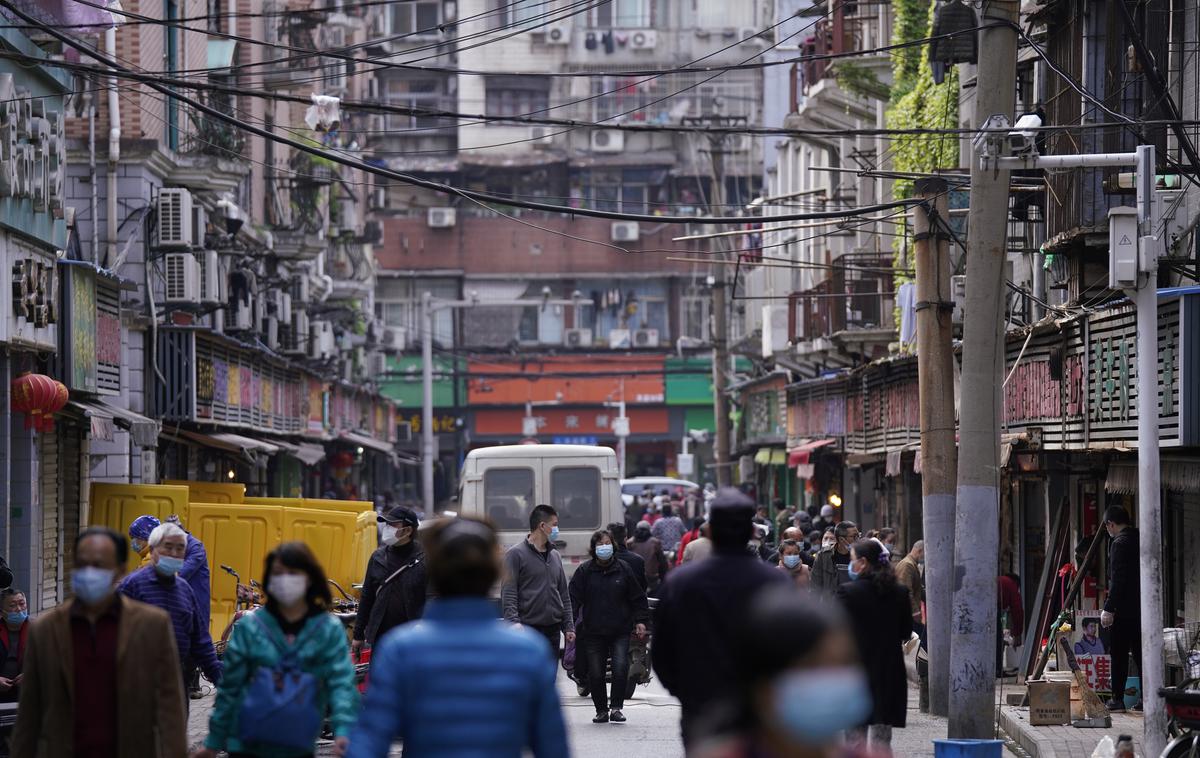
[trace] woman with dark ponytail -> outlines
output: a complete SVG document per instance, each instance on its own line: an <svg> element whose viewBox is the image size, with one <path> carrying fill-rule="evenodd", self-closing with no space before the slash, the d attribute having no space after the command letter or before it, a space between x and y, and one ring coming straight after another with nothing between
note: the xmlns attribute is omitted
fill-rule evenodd
<svg viewBox="0 0 1200 758"><path fill-rule="evenodd" d="M837 589L837 595L847 614L857 644L860 660L867 673L873 702L872 712L851 737L868 742L872 748L890 750L892 727L903 728L905 724L908 688L902 646L912 635L912 618L907 589L896 580L887 552L877 539L858 540L851 546L850 581Z"/></svg>

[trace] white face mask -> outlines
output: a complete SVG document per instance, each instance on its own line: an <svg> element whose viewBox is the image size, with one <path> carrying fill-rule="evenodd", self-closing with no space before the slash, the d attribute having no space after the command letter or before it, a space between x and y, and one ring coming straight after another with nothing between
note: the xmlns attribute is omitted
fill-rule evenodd
<svg viewBox="0 0 1200 758"><path fill-rule="evenodd" d="M267 589L268 593L280 604L284 606L292 606L304 598L308 588L308 577L302 574L276 574L269 578Z"/></svg>
<svg viewBox="0 0 1200 758"><path fill-rule="evenodd" d="M389 523L384 523L381 528L381 539L384 544L389 546L394 545L397 541L397 528Z"/></svg>

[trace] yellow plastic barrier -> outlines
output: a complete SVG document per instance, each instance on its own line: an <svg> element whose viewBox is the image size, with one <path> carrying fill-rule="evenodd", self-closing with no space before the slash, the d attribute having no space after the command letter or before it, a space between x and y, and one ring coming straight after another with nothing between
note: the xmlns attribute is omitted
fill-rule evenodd
<svg viewBox="0 0 1200 758"><path fill-rule="evenodd" d="M89 525L107 526L127 536L130 523L139 516L146 514L154 515L161 521L176 513L186 526L190 518L189 492L187 487L164 485L143 485L100 483L92 483L90 492ZM131 571L137 568L141 561L140 557L132 552L126 569Z"/></svg>
<svg viewBox="0 0 1200 758"><path fill-rule="evenodd" d="M162 483L167 485L186 486L189 490L189 500L193 502L225 504L241 503L245 501L246 485L239 483L206 482L183 480L167 480Z"/></svg>
<svg viewBox="0 0 1200 758"><path fill-rule="evenodd" d="M362 583L371 556L378 546L378 530L375 511L366 511L358 514L353 541L353 558L352 583ZM351 587L346 587L347 591L351 591Z"/></svg>
<svg viewBox="0 0 1200 758"><path fill-rule="evenodd" d="M351 583L362 581L362 575L354 577L355 561L354 544L359 513L306 507L286 507L282 509L283 515L283 540L300 540L310 547L321 563L328 577L336 582L349 592ZM335 597L339 597L337 590L331 587L331 591Z"/></svg>
<svg viewBox="0 0 1200 758"><path fill-rule="evenodd" d="M283 533L283 509L277 506L258 506L246 504L225 504L191 503L190 510L189 531L205 545L209 557L211 584L211 634L217 640L236 609L236 593L235 580L220 568L221 564L229 565L241 574L242 582L248 585L251 578L261 581L264 562L267 554L280 543Z"/></svg>

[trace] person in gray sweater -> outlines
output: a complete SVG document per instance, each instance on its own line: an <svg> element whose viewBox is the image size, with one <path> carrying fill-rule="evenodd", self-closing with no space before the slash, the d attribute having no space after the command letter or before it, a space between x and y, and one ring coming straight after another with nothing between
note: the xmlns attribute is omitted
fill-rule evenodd
<svg viewBox="0 0 1200 758"><path fill-rule="evenodd" d="M501 589L502 613L506 621L531 627L547 638L555 659L559 653L560 632L569 643L575 640L574 618L570 600L567 580L560 556L553 546L558 536L558 515L550 505L537 505L530 514L530 532L526 539L510 548L505 555L505 569Z"/></svg>

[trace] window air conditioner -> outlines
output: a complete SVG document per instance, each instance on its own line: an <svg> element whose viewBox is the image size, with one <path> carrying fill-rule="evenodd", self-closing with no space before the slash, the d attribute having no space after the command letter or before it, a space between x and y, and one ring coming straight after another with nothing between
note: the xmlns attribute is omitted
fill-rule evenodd
<svg viewBox="0 0 1200 758"><path fill-rule="evenodd" d="M565 330L564 339L564 345L573 348L591 347L593 342L593 333L591 329L578 328Z"/></svg>
<svg viewBox="0 0 1200 758"><path fill-rule="evenodd" d="M633 338L634 346L640 348L655 348L659 346L659 333L657 329L639 329L634 332Z"/></svg>
<svg viewBox="0 0 1200 758"><path fill-rule="evenodd" d="M428 209L427 216L427 223L430 228L447 228L454 227L456 223L456 209L447 207L435 207Z"/></svg>
<svg viewBox="0 0 1200 758"><path fill-rule="evenodd" d="M618 221L611 224L611 240L617 242L637 242L640 236L640 231L638 222Z"/></svg>
<svg viewBox="0 0 1200 758"><path fill-rule="evenodd" d="M546 126L534 126L530 128L530 141L535 148L544 148L552 145L554 131L552 127Z"/></svg>
<svg viewBox="0 0 1200 758"><path fill-rule="evenodd" d="M164 263L165 281L165 302L176 304L199 304L201 297L201 276L200 265L195 256L189 253L172 253L166 255Z"/></svg>
<svg viewBox="0 0 1200 758"><path fill-rule="evenodd" d="M193 243L192 222L193 224L192 195L186 188L164 188L159 191L158 204L157 242L159 247L168 248L185 248Z"/></svg>
<svg viewBox="0 0 1200 758"><path fill-rule="evenodd" d="M599 129L591 132L590 137L590 141L591 151L595 153L618 153L623 151L624 147L624 133L618 130L612 129Z"/></svg>

